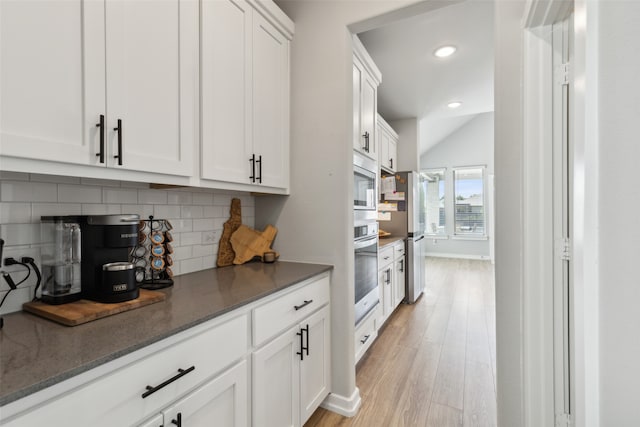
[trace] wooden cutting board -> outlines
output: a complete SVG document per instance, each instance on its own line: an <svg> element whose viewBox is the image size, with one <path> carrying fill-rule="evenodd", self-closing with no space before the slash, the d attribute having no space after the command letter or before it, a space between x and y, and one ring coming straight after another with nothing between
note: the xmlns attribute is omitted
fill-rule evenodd
<svg viewBox="0 0 640 427"><path fill-rule="evenodd" d="M23 304L23 310L67 326L75 326L112 315L162 301L166 298L166 294L162 292L140 289L139 297L133 300L117 303L101 303L89 300L81 300L69 303L58 305L51 305L40 302L30 302Z"/></svg>

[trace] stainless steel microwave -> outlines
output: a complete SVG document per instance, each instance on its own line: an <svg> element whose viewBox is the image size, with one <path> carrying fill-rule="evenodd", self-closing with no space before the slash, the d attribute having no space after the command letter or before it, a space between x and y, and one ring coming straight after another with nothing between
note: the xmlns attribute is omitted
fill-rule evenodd
<svg viewBox="0 0 640 427"><path fill-rule="evenodd" d="M377 165L375 161L364 156L358 153L354 152L354 184L353 188L354 200L354 210L376 211L377 207Z"/></svg>

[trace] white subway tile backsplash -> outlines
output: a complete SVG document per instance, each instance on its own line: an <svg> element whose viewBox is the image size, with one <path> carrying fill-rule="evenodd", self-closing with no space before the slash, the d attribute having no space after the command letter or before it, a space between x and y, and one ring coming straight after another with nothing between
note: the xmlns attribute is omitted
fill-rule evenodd
<svg viewBox="0 0 640 427"><path fill-rule="evenodd" d="M154 217L161 219L172 219L181 217L181 207L176 205L177 206L167 205L154 205Z"/></svg>
<svg viewBox="0 0 640 427"><path fill-rule="evenodd" d="M40 222L42 216L52 216L75 215L82 215L81 204L65 203L32 203L32 222Z"/></svg>
<svg viewBox="0 0 640 427"><path fill-rule="evenodd" d="M143 219L148 219L149 215L154 215L154 206L152 205L124 204L121 206L122 214L137 214Z"/></svg>
<svg viewBox="0 0 640 427"><path fill-rule="evenodd" d="M40 243L40 224L36 223L30 223L28 224L4 224L0 225L0 235L4 240L6 246L15 245L31 245Z"/></svg>
<svg viewBox="0 0 640 427"><path fill-rule="evenodd" d="M194 219L193 222L193 231L209 231L215 229L215 219L211 218L207 218L203 219Z"/></svg>
<svg viewBox="0 0 640 427"><path fill-rule="evenodd" d="M0 201L9 202L57 202L57 185L48 183L38 183L26 181L3 181L0 184Z"/></svg>
<svg viewBox="0 0 640 427"><path fill-rule="evenodd" d="M120 205L104 204L82 204L82 215L106 215L119 214L123 213Z"/></svg>
<svg viewBox="0 0 640 427"><path fill-rule="evenodd" d="M103 191L102 202L105 203L130 204L136 204L138 200L138 191L135 189L111 188L104 188Z"/></svg>
<svg viewBox="0 0 640 427"><path fill-rule="evenodd" d="M204 207L202 206L183 206L185 205L181 206L181 217L184 218L203 218L204 216Z"/></svg>
<svg viewBox="0 0 640 427"><path fill-rule="evenodd" d="M220 206L205 206L203 210L203 218L227 218L230 216L229 207L224 208Z"/></svg>
<svg viewBox="0 0 640 427"><path fill-rule="evenodd" d="M29 174L30 181L35 182L55 183L68 184L80 184L81 182L80 178L75 177L63 176L50 175L36 174Z"/></svg>
<svg viewBox="0 0 640 427"><path fill-rule="evenodd" d="M254 197L248 194L197 188L163 189L151 189L147 183L126 182L34 174L17 173L2 171L0 175L0 235L5 241L4 256L18 258L25 256L33 257L40 266L41 260L40 216L53 215L108 214L139 214L144 220L150 215L170 219L172 224L173 272L178 275L216 266L218 246L224 222L228 220L231 198L236 197L241 199L243 223L253 227L255 211ZM3 313L20 310L23 303L31 300L37 278L33 275L15 291L10 294L2 308ZM23 276L22 267L12 266L1 268L10 272L19 281ZM0 299L9 288L3 280L0 284Z"/></svg>
<svg viewBox="0 0 640 427"><path fill-rule="evenodd" d="M200 244L202 240L202 233L198 232L189 232L187 233L181 233L179 234L180 240L180 246L188 246L193 245Z"/></svg>
<svg viewBox="0 0 640 427"><path fill-rule="evenodd" d="M170 191L168 194L168 205L189 205L193 203L193 196L191 192L181 191Z"/></svg>
<svg viewBox="0 0 640 427"><path fill-rule="evenodd" d="M58 187L58 202L69 203L102 203L102 188L97 186L75 185L70 185L60 184Z"/></svg>
<svg viewBox="0 0 640 427"><path fill-rule="evenodd" d="M31 203L14 203L0 202L0 223L24 223L31 222Z"/></svg>
<svg viewBox="0 0 640 427"><path fill-rule="evenodd" d="M213 205L214 203L214 194L210 193L193 193L193 204L196 205Z"/></svg>
<svg viewBox="0 0 640 427"><path fill-rule="evenodd" d="M163 190L149 189L151 190L138 190L138 203L145 204L167 204L167 191Z"/></svg>

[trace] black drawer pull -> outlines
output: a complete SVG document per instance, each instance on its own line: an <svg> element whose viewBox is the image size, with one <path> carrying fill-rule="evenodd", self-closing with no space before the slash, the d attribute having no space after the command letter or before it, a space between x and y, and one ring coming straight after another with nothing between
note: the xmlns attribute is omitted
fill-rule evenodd
<svg viewBox="0 0 640 427"><path fill-rule="evenodd" d="M178 369L178 374L157 386L151 386L147 385L146 388L147 391L142 394L142 398L145 398L161 389L196 369L194 365L187 369Z"/></svg>
<svg viewBox="0 0 640 427"><path fill-rule="evenodd" d="M258 160L254 160L256 161L254 162L259 164L259 176L256 177L256 180L260 183L262 183L262 157L260 154Z"/></svg>
<svg viewBox="0 0 640 427"><path fill-rule="evenodd" d="M252 175L249 178L251 183L255 183L256 181L255 164L256 160L255 158L255 154L253 154L251 159L250 157L249 161L251 162Z"/></svg>
<svg viewBox="0 0 640 427"><path fill-rule="evenodd" d="M304 307L312 303L314 301L312 300L304 300L304 302L303 304L294 306L294 307L296 311L299 310Z"/></svg>
<svg viewBox="0 0 640 427"><path fill-rule="evenodd" d="M123 163L123 152L122 145L123 135L123 131L122 120L118 118L117 123L117 127L113 129L113 130L117 132L118 136L117 137L118 150L118 154L113 156L114 158L118 159L118 165L122 165Z"/></svg>
<svg viewBox="0 0 640 427"><path fill-rule="evenodd" d="M370 335L365 335L363 339L360 342L363 344L365 344L368 340L370 337Z"/></svg>
<svg viewBox="0 0 640 427"><path fill-rule="evenodd" d="M104 121L105 117L104 115L100 115L99 123L95 126L99 128L100 136L99 135L100 144L100 151L95 155L100 158L100 163L104 164L105 142L105 125Z"/></svg>
<svg viewBox="0 0 640 427"><path fill-rule="evenodd" d="M171 423L176 425L178 427L182 427L181 413L178 413L176 419L171 420Z"/></svg>

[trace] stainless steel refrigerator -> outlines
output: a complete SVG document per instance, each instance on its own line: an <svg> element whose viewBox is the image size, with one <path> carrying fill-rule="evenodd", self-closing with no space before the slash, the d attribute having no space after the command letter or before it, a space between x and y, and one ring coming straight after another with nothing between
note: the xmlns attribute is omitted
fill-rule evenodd
<svg viewBox="0 0 640 427"><path fill-rule="evenodd" d="M381 204L387 202L394 210L389 211L391 221L380 221L380 228L396 236L406 236L405 243L406 262L405 281L406 286L405 301L411 304L415 303L425 289L426 276L424 247L425 219L426 214L425 207L425 180L418 172L410 171L408 172L398 172L392 175L383 173L383 177L393 177L395 185L395 192L381 193ZM379 210L385 209L379 206Z"/></svg>

